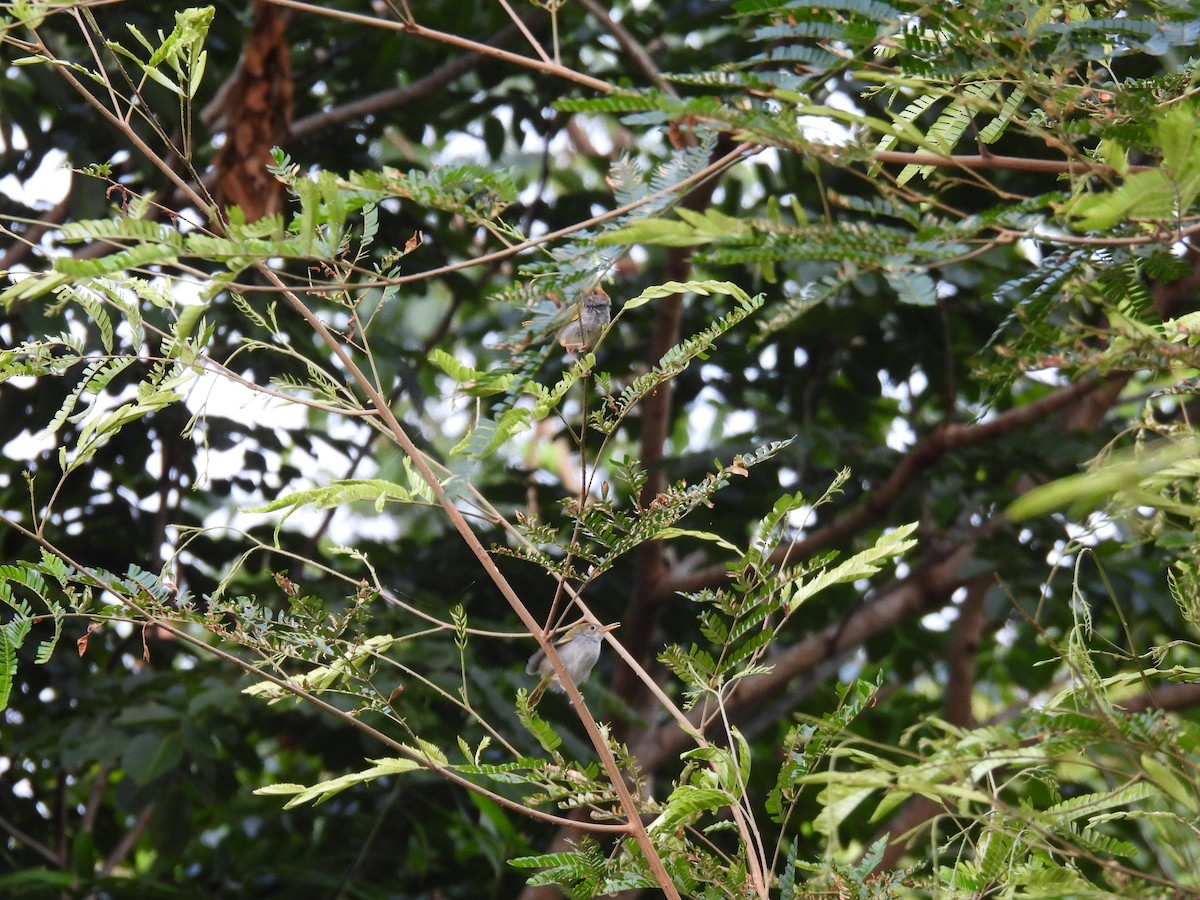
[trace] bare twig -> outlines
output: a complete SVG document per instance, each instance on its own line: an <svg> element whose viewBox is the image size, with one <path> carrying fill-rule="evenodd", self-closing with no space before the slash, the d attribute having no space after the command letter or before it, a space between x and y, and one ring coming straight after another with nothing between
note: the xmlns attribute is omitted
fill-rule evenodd
<svg viewBox="0 0 1200 900"><path fill-rule="evenodd" d="M7 834L13 841L28 848L47 861L50 866L56 869L64 868L66 861L51 849L3 817L0 817L0 830Z"/></svg>
<svg viewBox="0 0 1200 900"><path fill-rule="evenodd" d="M942 558L918 566L913 575L883 590L844 619L808 636L792 646L769 658L772 672L743 679L728 701L728 708L735 714L743 708L750 709L784 692L791 678L848 649L859 646L866 640L926 611L961 585L960 572L976 558L974 543L964 543ZM681 729L660 730L648 734L644 742L633 750L646 771L652 771L685 749L691 737ZM693 729L702 723L699 713L694 711L691 717Z"/></svg>
<svg viewBox="0 0 1200 900"><path fill-rule="evenodd" d="M656 88L671 96L677 96L677 92L672 84L664 79L649 53L620 22L613 19L605 8L596 0L577 0L578 4L599 21L602 26L611 33L625 52L643 72Z"/></svg>
<svg viewBox="0 0 1200 900"><path fill-rule="evenodd" d="M651 872L668 897L678 898L678 893L643 824L636 804L603 734L562 662L553 642L497 567L482 542L430 467L425 457L399 422L385 399L361 370L342 344L296 294L289 291L275 272L264 263L259 263L257 269L275 285L290 304L341 363L375 408L393 438L408 457L420 476L428 485L450 521L480 565L531 634L535 636L552 665L592 743L628 821L623 830L632 835L642 851Z"/></svg>
<svg viewBox="0 0 1200 900"><path fill-rule="evenodd" d="M291 137L298 139L409 104L429 95L479 66L487 57L481 52L475 51L462 54L409 84L363 97L302 118L292 124ZM487 46L498 48L511 44L520 32L517 25L511 24L496 32L486 40ZM538 9L522 20L526 24L536 24L546 15Z"/></svg>
<svg viewBox="0 0 1200 900"><path fill-rule="evenodd" d="M551 62L551 58L546 52L539 41L535 38L524 22L515 12L506 0L498 0L498 1L535 51L544 62Z"/></svg>
<svg viewBox="0 0 1200 900"><path fill-rule="evenodd" d="M576 823L571 820L532 808L475 784L437 761L406 746L368 723L328 702L300 686L296 681L280 677L209 642L192 634L169 620L153 615L132 597L123 592L118 584L107 581L80 564L61 549L7 515L0 513L0 522L46 549L77 572L88 573L97 588L111 593L136 615L140 623L158 628L201 652L215 657L300 698L313 707L357 729L406 758L414 761L455 785L484 796L502 806L536 819L558 825L566 824L600 833L628 834L630 829L625 825L588 822Z"/></svg>
<svg viewBox="0 0 1200 900"><path fill-rule="evenodd" d="M548 62L513 53L456 35L425 27L414 21L392 21L365 15L327 8L297 0L268 0L272 3L312 14L326 16L358 24L402 32L476 52L514 64L572 81L604 94L610 94L614 89L609 82L595 78L554 62Z"/></svg>
<svg viewBox="0 0 1200 900"><path fill-rule="evenodd" d="M889 476L855 508L833 519L828 525L813 532L802 540L777 548L771 557L772 564L784 559L806 559L837 544L878 520L909 487L920 472L930 467L952 450L980 443L1032 423L1054 412L1075 404L1103 387L1100 382L1082 381L1055 391L1038 400L1017 407L976 424L943 424L909 450L900 460ZM682 591L686 593L723 584L729 575L724 563L677 577L665 577L656 587L655 598L663 603Z"/></svg>

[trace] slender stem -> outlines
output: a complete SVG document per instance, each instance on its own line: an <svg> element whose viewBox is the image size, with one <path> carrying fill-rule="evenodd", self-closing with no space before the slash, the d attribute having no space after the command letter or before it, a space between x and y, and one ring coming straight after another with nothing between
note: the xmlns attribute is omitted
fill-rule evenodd
<svg viewBox="0 0 1200 900"><path fill-rule="evenodd" d="M268 0L274 4L312 14L328 16L359 24L399 31L483 54L510 63L560 77L607 95L613 92L614 88L609 82L589 76L555 62L538 60L424 26L414 21L396 22L365 15L330 9L298 0Z"/></svg>
<svg viewBox="0 0 1200 900"><path fill-rule="evenodd" d="M288 290L275 272L263 262L255 267L275 286L332 352L375 407L393 438L409 458L421 477L425 480L450 521L486 573L545 652L567 693L597 753L628 820L627 826L619 829L631 834L637 842L655 879L668 897L678 898L678 893L643 824L635 801L598 725L564 666L553 644L509 582L498 569L487 550L428 464L425 457L399 422L388 403L318 316L295 294Z"/></svg>
<svg viewBox="0 0 1200 900"><path fill-rule="evenodd" d="M0 522L42 546L77 572L85 574L98 589L109 592L137 615L139 622L161 628L175 638L282 689L368 735L406 758L419 763L452 783L486 797L504 807L552 824L597 832L627 834L630 830L629 826L577 821L537 810L486 789L422 754L406 746L353 715L342 710L300 686L292 680L280 677L194 635L169 620L156 616L140 605L117 584L109 582L75 560L58 547L1 512Z"/></svg>
<svg viewBox="0 0 1200 900"><path fill-rule="evenodd" d="M624 215L668 195L685 191L707 180L758 149L756 144L742 143L709 165L677 183L663 188L633 202L557 230L490 253L409 275L376 279L356 284L356 289L364 290L416 282L507 259L529 249L535 248ZM275 292L274 285L265 286L236 283L230 287L242 293ZM294 291L300 293L336 289L335 284Z"/></svg>
<svg viewBox="0 0 1200 900"><path fill-rule="evenodd" d="M1048 174L1076 174L1083 175L1116 174L1111 166L1079 160L1053 160L985 154L963 155L942 155L923 152L891 151L875 151L870 154L873 161L889 164L948 167L966 169L1009 169ZM1129 166L1129 172L1145 171L1155 167L1147 166Z"/></svg>
<svg viewBox="0 0 1200 900"><path fill-rule="evenodd" d="M108 122L120 131L146 159L150 161L196 208L211 216L214 211L211 205L206 201L170 166L141 139L133 128L119 116L107 109L74 75L68 68L62 65L55 65L55 69L87 103L91 106ZM48 60L53 61L57 59L41 39L40 35L35 35L39 52Z"/></svg>
<svg viewBox="0 0 1200 900"><path fill-rule="evenodd" d="M506 0L497 0L505 10L527 40L544 62L551 62L550 58L540 43L533 35L528 28L525 23L515 12Z"/></svg>
<svg viewBox="0 0 1200 900"><path fill-rule="evenodd" d="M662 77L650 54L622 24L612 18L607 9L597 0L576 0L580 5L609 31L632 60L650 80L656 88L673 97L677 96L677 91L671 83Z"/></svg>

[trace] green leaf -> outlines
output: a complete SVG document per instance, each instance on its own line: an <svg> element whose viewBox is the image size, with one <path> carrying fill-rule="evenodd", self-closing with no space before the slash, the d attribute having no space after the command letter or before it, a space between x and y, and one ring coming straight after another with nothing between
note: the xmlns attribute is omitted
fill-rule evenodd
<svg viewBox="0 0 1200 900"><path fill-rule="evenodd" d="M884 275L890 287L895 290L901 303L917 306L932 306L936 304L937 295L935 281L924 271L913 268L905 267L896 269L885 268Z"/></svg>
<svg viewBox="0 0 1200 900"><path fill-rule="evenodd" d="M818 833L830 837L834 835L841 824L852 812L882 785L870 785L865 787L850 783L840 783L834 780L820 792L819 798L823 807L813 821L813 826Z"/></svg>
<svg viewBox="0 0 1200 900"><path fill-rule="evenodd" d="M734 798L724 790L694 787L690 785L678 785L666 801L666 807L662 813L646 827L649 833L661 832L669 834L682 824L689 824L705 812L717 810L733 804Z"/></svg>
<svg viewBox="0 0 1200 900"><path fill-rule="evenodd" d="M914 522L899 527L881 536L872 547L859 553L830 569L823 570L811 579L801 582L789 602L789 612L794 612L801 604L828 587L869 577L879 572L883 563L901 555L916 545L916 540L907 538L919 525Z"/></svg>
<svg viewBox="0 0 1200 900"><path fill-rule="evenodd" d="M1156 169L1134 173L1127 177L1121 186L1110 192L1087 194L1064 206L1063 211L1069 218L1073 227L1080 231L1106 231L1124 219L1135 217L1151 219L1166 219L1174 217L1176 208L1176 191L1173 181L1165 170Z"/></svg>
<svg viewBox="0 0 1200 900"><path fill-rule="evenodd" d="M681 282L671 281L660 285L649 287L623 305L622 312L636 308L656 299L683 293L694 293L704 295L715 293L732 296L745 306L754 303L745 291L731 282L713 281L695 281Z"/></svg>
<svg viewBox="0 0 1200 900"><path fill-rule="evenodd" d="M0 625L0 712L7 708L18 667L16 654L30 629L31 625L27 617L19 615Z"/></svg>
<svg viewBox="0 0 1200 900"><path fill-rule="evenodd" d="M178 734L174 732L161 733L155 732L146 732L134 736L125 746L121 759L122 766L132 779L140 785L146 785L173 770L183 758L183 745Z"/></svg>
<svg viewBox="0 0 1200 900"><path fill-rule="evenodd" d="M410 470L407 486L380 479L352 479L334 480L320 488L286 493L265 504L244 510L251 513L266 513L283 509L294 511L306 506L325 509L356 502L373 502L376 512L382 512L388 502L409 503L426 503L434 501L432 491L421 476Z"/></svg>
<svg viewBox="0 0 1200 900"><path fill-rule="evenodd" d="M293 797L283 806L286 810L310 802L318 805L354 785L368 782L386 776L421 770L423 766L418 762L403 758L372 759L375 765L365 770L345 775L309 786L294 784L278 784L260 788L254 791L255 795L270 796L289 796Z"/></svg>
<svg viewBox="0 0 1200 900"><path fill-rule="evenodd" d="M1162 762L1152 754L1144 753L1140 758L1142 769L1158 788L1162 789L1169 797L1189 811L1193 815L1200 814L1200 802L1197 798L1194 784L1186 781L1176 769ZM1144 795L1133 799L1143 799Z"/></svg>
<svg viewBox="0 0 1200 900"><path fill-rule="evenodd" d="M661 540L667 540L684 537L690 537L714 543L723 548L740 555L742 551L734 545L715 533L674 527L669 527L659 531L657 537Z"/></svg>
<svg viewBox="0 0 1200 900"><path fill-rule="evenodd" d="M1083 515L1098 508L1119 493L1133 491L1142 480L1159 473L1182 461L1196 458L1200 452L1200 439L1188 438L1176 441L1164 441L1145 449L1112 454L1109 459L1090 472L1069 476L1033 489L1013 502L1005 512L1011 520L1020 522L1070 505L1074 514Z"/></svg>

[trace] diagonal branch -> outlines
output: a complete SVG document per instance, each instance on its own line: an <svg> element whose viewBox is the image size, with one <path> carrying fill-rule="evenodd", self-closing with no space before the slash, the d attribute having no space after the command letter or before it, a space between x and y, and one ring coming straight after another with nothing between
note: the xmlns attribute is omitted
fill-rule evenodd
<svg viewBox="0 0 1200 900"><path fill-rule="evenodd" d="M327 16L362 25L401 32L472 51L516 65L559 77L579 84L606 95L612 93L614 88L609 82L598 79L557 63L535 59L452 34L423 26L414 21L391 21L372 16L331 9L299 0L268 0L278 5L317 15Z"/></svg>
<svg viewBox="0 0 1200 900"><path fill-rule="evenodd" d="M419 449L396 417L391 407L320 318L295 294L289 290L273 269L260 262L256 268L274 285L345 368L349 375L368 398L392 437L410 460L421 477L428 485L453 526L494 584L531 634L535 636L553 667L594 747L627 819L627 824L621 828L635 839L654 878L667 896L678 900L679 895L640 817L640 813L605 737L574 682L565 668L552 641L498 568L480 539L452 498L446 492Z"/></svg>
<svg viewBox="0 0 1200 900"><path fill-rule="evenodd" d="M955 449L978 444L1032 423L1087 398L1092 393L1103 390L1106 383L1086 380L1059 389L1043 397L979 423L968 425L955 423L943 424L909 450L900 460L889 476L857 507L841 515L803 539L776 549L769 560L776 564L789 560L806 559L841 542L879 520L908 488L917 476ZM688 593L723 584L727 577L727 567L723 563L677 577L666 577L656 586L655 599L664 603L678 593Z"/></svg>
<svg viewBox="0 0 1200 900"><path fill-rule="evenodd" d="M29 539L58 558L74 571L86 576L96 588L109 593L135 614L140 624L156 627L198 651L211 655L297 697L316 709L334 717L369 736L400 755L417 763L453 784L488 798L499 805L536 819L554 824L568 824L594 832L628 834L630 829L628 825L587 822L578 823L528 806L478 785L451 769L401 743L364 720L338 707L303 687L294 679L285 679L216 645L167 619L156 616L123 591L119 584L107 581L42 536L27 528L20 522L0 512L0 523Z"/></svg>
<svg viewBox="0 0 1200 900"><path fill-rule="evenodd" d="M309 115L293 123L290 136L299 139L409 104L431 94L480 66L488 58L478 50L460 55L409 84L383 91ZM514 42L520 31L517 25L511 23L486 39L487 47L502 48ZM540 10L528 15L521 21L527 25L536 24L546 16Z"/></svg>
<svg viewBox="0 0 1200 900"><path fill-rule="evenodd" d="M611 33L621 47L634 63L659 90L672 97L677 96L677 92L672 84L665 80L648 52L624 26L621 22L615 20L598 0L576 0L580 5Z"/></svg>
<svg viewBox="0 0 1200 900"><path fill-rule="evenodd" d="M1101 175L1114 175L1119 174L1111 166L1079 160L1051 160L1038 158L1005 156L991 154L959 155L943 155L924 152L894 151L872 151L870 157L873 161L888 164L928 166L974 170L983 169L1006 169L1048 174ZM1157 168L1152 166L1128 166L1127 172L1132 173Z"/></svg>
<svg viewBox="0 0 1200 900"><path fill-rule="evenodd" d="M130 125L99 101L92 92L85 87L66 65L54 65L54 70L106 121L124 135L143 157L151 162L182 195L199 210L210 216L212 212L211 204L199 195L192 186L156 153L145 142ZM56 57L42 40L39 35L35 35L37 50L47 61L58 61Z"/></svg>

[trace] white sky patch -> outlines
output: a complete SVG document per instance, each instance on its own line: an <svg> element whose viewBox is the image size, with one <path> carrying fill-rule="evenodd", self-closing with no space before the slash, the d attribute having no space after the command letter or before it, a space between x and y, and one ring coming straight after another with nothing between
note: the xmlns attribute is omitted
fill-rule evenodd
<svg viewBox="0 0 1200 900"><path fill-rule="evenodd" d="M815 142L835 146L845 146L851 138L851 132L837 121L822 116L808 115L797 116L797 123L805 137Z"/></svg>
<svg viewBox="0 0 1200 900"><path fill-rule="evenodd" d="M1053 386L1064 386L1069 380L1064 377L1060 369L1056 368L1047 368L1038 370L1029 370L1023 373L1023 376L1032 380L1045 384Z"/></svg>
<svg viewBox="0 0 1200 900"><path fill-rule="evenodd" d="M853 136L851 130L837 120L826 116L812 115L802 115L797 117L797 123L806 137L810 140L832 146L846 146ZM824 105L859 115L863 112L849 96L839 90L830 95Z"/></svg>
<svg viewBox="0 0 1200 900"><path fill-rule="evenodd" d="M994 633L994 639L998 645L1005 647L1010 647L1014 645L1021 634L1021 630L1018 626L1016 622L1007 622Z"/></svg>
<svg viewBox="0 0 1200 900"><path fill-rule="evenodd" d="M902 452L913 446L916 442L916 434L905 419L895 418L890 425L886 438L887 445L893 449Z"/></svg>
<svg viewBox="0 0 1200 900"><path fill-rule="evenodd" d="M1027 238L1020 238L1017 243L1018 251L1027 261L1036 266L1040 265L1043 259L1043 254L1040 242Z"/></svg>
<svg viewBox="0 0 1200 900"><path fill-rule="evenodd" d="M880 370L877 374L881 383L883 396L897 400L902 413L909 414L913 411L912 398L924 392L928 385L928 380L921 371L915 371L905 382L892 382L885 371ZM895 417L890 425L886 440L889 447L899 451L905 451L916 443L916 435L906 419L902 417Z"/></svg>
<svg viewBox="0 0 1200 900"><path fill-rule="evenodd" d="M1060 567L1065 567L1073 565L1075 559L1074 554L1067 552L1069 546L1073 549L1076 549L1074 545L1060 539L1055 541L1053 546L1046 556L1046 562L1051 568Z"/></svg>
<svg viewBox="0 0 1200 900"><path fill-rule="evenodd" d="M19 461L32 461L48 450L54 448L54 442L49 436L43 433L35 434L27 429L4 445L3 452L4 458L11 463Z"/></svg>
<svg viewBox="0 0 1200 900"><path fill-rule="evenodd" d="M959 616L958 606L964 601L967 595L967 589L959 586L952 594L950 599L952 605L925 615L921 619L921 625L928 630L936 632L946 632ZM905 577L898 573L898 577Z"/></svg>
<svg viewBox="0 0 1200 900"><path fill-rule="evenodd" d="M723 407L720 392L710 385L705 385L688 407L688 445L693 450L701 449L728 437L752 433L758 421L752 412L737 409L719 418L718 413ZM706 377L720 377L720 371L706 364L701 370ZM713 372L705 373L705 368L710 368Z"/></svg>
<svg viewBox="0 0 1200 900"><path fill-rule="evenodd" d="M185 402L192 414L208 410L230 418L267 427L297 430L306 426L304 407L256 391L222 376L212 373L206 373L195 378Z"/></svg>
<svg viewBox="0 0 1200 900"><path fill-rule="evenodd" d="M63 167L67 160L67 155L59 149L52 149L44 155L40 164L30 178L23 182L11 174L0 180L0 192L18 202L31 206L52 206L65 198L70 190L72 173ZM14 130L12 141L13 149L24 150L28 146L24 135L19 128ZM2 150L7 150L7 146L0 146ZM0 137L0 145L5 143Z"/></svg>
<svg viewBox="0 0 1200 900"><path fill-rule="evenodd" d="M803 539L807 532L816 522L815 508L810 504L804 504L789 513L787 517L788 526L796 532L791 539L796 540Z"/></svg>

